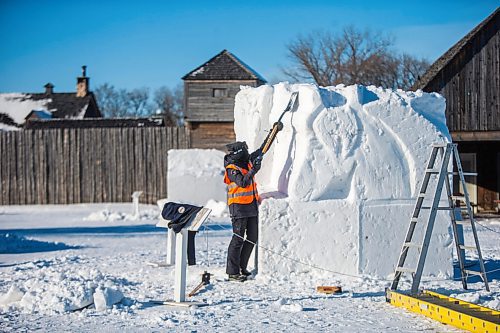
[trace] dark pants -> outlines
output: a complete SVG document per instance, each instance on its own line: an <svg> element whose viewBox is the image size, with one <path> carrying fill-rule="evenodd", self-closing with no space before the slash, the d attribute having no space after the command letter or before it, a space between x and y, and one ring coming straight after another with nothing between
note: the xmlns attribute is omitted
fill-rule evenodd
<svg viewBox="0 0 500 333"><path fill-rule="evenodd" d="M249 241L245 241L241 238L233 234L228 250L226 273L231 275L240 274L240 269L246 269L252 251L254 246L252 243L256 243L258 238L258 216L253 217L239 218L233 218L232 221L233 233L238 235L244 237L246 232L246 239Z"/></svg>
<svg viewBox="0 0 500 333"><path fill-rule="evenodd" d="M187 249L188 261L188 265L196 265L196 260L195 241L196 231L188 231L188 240Z"/></svg>

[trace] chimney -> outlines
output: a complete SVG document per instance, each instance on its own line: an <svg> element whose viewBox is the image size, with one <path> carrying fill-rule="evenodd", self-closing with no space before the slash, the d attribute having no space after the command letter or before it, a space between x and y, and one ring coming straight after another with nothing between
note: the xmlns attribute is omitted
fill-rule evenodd
<svg viewBox="0 0 500 333"><path fill-rule="evenodd" d="M53 94L53 91L54 85L49 82L45 86L44 84L45 90L45 94L49 95Z"/></svg>
<svg viewBox="0 0 500 333"><path fill-rule="evenodd" d="M77 89L76 96L79 97L84 97L88 94L89 90L89 79L86 75L86 67L88 67L84 65L83 67L82 65L82 76L77 78Z"/></svg>

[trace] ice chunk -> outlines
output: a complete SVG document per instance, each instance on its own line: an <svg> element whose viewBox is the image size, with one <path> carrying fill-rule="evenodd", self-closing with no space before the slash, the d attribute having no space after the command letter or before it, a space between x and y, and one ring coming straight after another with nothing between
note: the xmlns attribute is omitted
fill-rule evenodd
<svg viewBox="0 0 500 333"><path fill-rule="evenodd" d="M97 288L93 295L94 304L97 311L103 311L112 307L112 305L120 302L123 298L123 294L121 291L108 287L103 288Z"/></svg>

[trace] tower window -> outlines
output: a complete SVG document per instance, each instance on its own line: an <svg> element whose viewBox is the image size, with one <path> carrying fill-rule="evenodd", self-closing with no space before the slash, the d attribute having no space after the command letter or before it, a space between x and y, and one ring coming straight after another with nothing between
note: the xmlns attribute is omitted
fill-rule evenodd
<svg viewBox="0 0 500 333"><path fill-rule="evenodd" d="M225 88L214 88L213 91L213 97L227 97L227 89Z"/></svg>

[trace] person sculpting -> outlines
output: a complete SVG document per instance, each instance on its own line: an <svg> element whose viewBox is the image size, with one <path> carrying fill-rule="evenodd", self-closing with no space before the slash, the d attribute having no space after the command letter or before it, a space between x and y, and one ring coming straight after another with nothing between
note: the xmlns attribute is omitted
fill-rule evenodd
<svg viewBox="0 0 500 333"><path fill-rule="evenodd" d="M230 281L239 281L244 282L251 273L247 269L248 262L255 243L257 242L258 236L258 213L259 197L254 176L260 169L263 155L261 147L251 154L249 154L246 142L237 142L226 145L228 153L224 158L225 172L224 181L227 186L227 193L229 210L232 222L233 235L228 248L226 272Z"/></svg>

